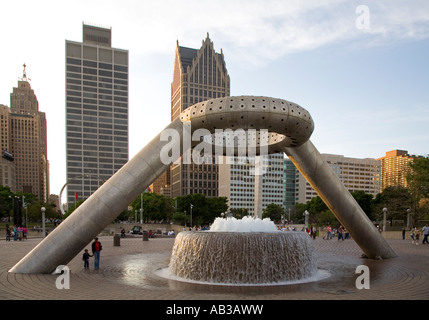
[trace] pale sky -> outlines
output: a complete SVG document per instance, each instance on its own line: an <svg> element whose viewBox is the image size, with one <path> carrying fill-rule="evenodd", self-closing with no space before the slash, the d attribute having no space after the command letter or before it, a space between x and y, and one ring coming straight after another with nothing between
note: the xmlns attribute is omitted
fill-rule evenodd
<svg viewBox="0 0 429 320"><path fill-rule="evenodd" d="M328 0L286 1L255 0L237 1L233 0L203 1L199 0L115 1L67 1L24 0L0 2L0 104L10 106L10 94L22 75L22 65L26 63L28 77L38 99L40 111L46 112L48 132L48 159L50 163L50 192L58 195L66 180L65 145L65 40L82 41L82 22L112 28L112 47L129 50L129 149L131 158L170 122L170 89L176 44L198 49L208 32L217 52L223 51L231 82L231 95L260 95L289 100L299 104L309 111L316 125L311 140L321 153L341 154L347 157L366 158L378 158L395 149L408 150L409 154L427 155L429 151L429 0L402 0L366 1Z"/></svg>

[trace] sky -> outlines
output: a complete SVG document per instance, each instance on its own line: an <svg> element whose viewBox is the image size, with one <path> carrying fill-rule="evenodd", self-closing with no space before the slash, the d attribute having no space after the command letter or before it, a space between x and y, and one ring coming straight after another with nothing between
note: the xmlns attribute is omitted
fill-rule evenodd
<svg viewBox="0 0 429 320"><path fill-rule="evenodd" d="M48 158L50 165L50 192L57 195L66 181L65 140L65 40L82 42L82 23L112 28L112 47L129 50L129 147L130 159L170 123L170 89L176 45L199 49L208 32L216 52L223 51L230 79L232 96L248 95L273 97L295 102L309 111L315 123L315 129L310 139L321 153L337 154L357 158L380 158L388 151L397 149L406 150L411 154L427 156L429 152L429 0L375 0L371 1L337 0L244 0L193 0L181 1L173 0L73 1L24 0L20 1L1 1L0 6L0 103L10 107L10 94L22 75L24 62L30 83L39 101L39 110L46 113L48 133Z"/></svg>

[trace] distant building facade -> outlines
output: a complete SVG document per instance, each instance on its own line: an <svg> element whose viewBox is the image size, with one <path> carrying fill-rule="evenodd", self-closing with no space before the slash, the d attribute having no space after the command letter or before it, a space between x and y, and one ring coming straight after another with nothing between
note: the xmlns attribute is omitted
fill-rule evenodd
<svg viewBox="0 0 429 320"><path fill-rule="evenodd" d="M252 216L257 215L261 216L263 211L269 204L273 203L283 207L284 197L284 187L283 180L284 172L283 168L284 164L284 154L274 154L270 155L261 156L260 160L262 163L264 173L259 175L255 171L255 164L245 157L230 157L232 164L225 160L219 167L219 195L228 198L229 210L240 213L246 213Z"/></svg>
<svg viewBox="0 0 429 320"><path fill-rule="evenodd" d="M1 154L0 161L0 185L7 187L14 193L16 192L16 170L15 165L13 161L13 155L11 152L11 122L10 109L4 105L0 105L0 150Z"/></svg>
<svg viewBox="0 0 429 320"><path fill-rule="evenodd" d="M323 157L339 179L350 192L359 191L363 191L366 193L371 194L375 197L380 192L381 172L381 164L379 160L367 158L363 159L346 157L342 155L322 154ZM298 173L297 180L297 203L305 203L318 195L301 173Z"/></svg>
<svg viewBox="0 0 429 320"><path fill-rule="evenodd" d="M408 187L408 183L406 177L410 172L409 163L413 161L417 156L413 155L409 155L407 151L403 150L394 150L386 152L385 156L378 159L381 163L381 191L390 186L395 186Z"/></svg>
<svg viewBox="0 0 429 320"><path fill-rule="evenodd" d="M78 42L66 40L66 60L65 64L66 70L66 159L67 189L67 203L71 205L77 198L82 199L87 198L127 162L129 155L128 105L129 79L129 56L127 50L112 48L111 33L111 28L104 28L83 24L83 42Z"/></svg>

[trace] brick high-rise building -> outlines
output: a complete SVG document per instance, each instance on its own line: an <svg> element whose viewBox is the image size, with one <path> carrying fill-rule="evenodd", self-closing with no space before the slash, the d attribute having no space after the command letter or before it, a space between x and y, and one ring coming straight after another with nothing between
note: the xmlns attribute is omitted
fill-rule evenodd
<svg viewBox="0 0 429 320"><path fill-rule="evenodd" d="M39 112L39 103L26 75L25 63L23 77L18 82L18 86L14 88L10 96L10 147L10 151L14 158L14 162L16 169L16 191L35 194L42 202L47 202L49 195L49 165L47 157L47 129L45 112Z"/></svg>
<svg viewBox="0 0 429 320"><path fill-rule="evenodd" d="M403 150L394 150L392 151L388 151L384 157L377 159L381 161L381 191L390 186L397 186L408 187L408 183L406 177L410 170L409 163L417 157L414 155L409 155L407 151Z"/></svg>
<svg viewBox="0 0 429 320"><path fill-rule="evenodd" d="M108 179L128 161L129 154L128 137L128 94L129 62L127 50L112 48L111 43L111 28L104 28L83 24L83 42L66 41L66 135L67 203L74 203L76 194L80 200L89 197L102 183Z"/></svg>

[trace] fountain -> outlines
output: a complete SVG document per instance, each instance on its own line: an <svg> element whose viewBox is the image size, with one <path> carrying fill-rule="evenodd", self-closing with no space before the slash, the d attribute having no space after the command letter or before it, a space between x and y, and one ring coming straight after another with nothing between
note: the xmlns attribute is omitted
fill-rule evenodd
<svg viewBox="0 0 429 320"><path fill-rule="evenodd" d="M169 268L170 273L180 278L187 280L213 284L250 285L283 284L310 279L317 274L317 266L311 238L305 232L279 231L271 220L247 217L240 220L233 218L216 218L209 231L186 231L178 234L173 247Z"/></svg>

